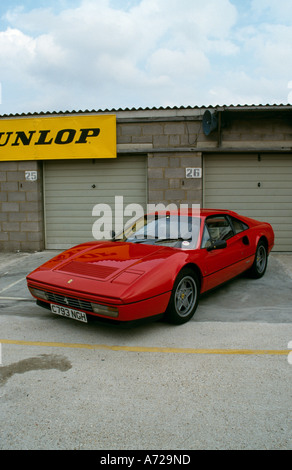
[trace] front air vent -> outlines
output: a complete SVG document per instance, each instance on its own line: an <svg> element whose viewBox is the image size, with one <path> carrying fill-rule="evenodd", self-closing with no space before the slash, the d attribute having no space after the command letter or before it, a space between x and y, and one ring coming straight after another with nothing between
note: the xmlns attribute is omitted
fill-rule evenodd
<svg viewBox="0 0 292 470"><path fill-rule="evenodd" d="M55 303L63 305L74 309L79 310L79 309L92 312L93 310L90 302L85 301L78 299L69 297L54 293L50 292L46 292L46 296L48 301L52 303Z"/></svg>
<svg viewBox="0 0 292 470"><path fill-rule="evenodd" d="M76 261L72 261L67 264L58 270L59 271L77 275L100 279L102 280L106 279L110 276L117 271L117 268L98 264L88 263L84 263Z"/></svg>

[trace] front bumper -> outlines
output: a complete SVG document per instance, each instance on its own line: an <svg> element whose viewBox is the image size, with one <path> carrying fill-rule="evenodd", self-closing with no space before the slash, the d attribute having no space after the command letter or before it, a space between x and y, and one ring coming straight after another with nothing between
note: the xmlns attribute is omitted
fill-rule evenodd
<svg viewBox="0 0 292 470"><path fill-rule="evenodd" d="M50 305L53 304L68 307L85 313L90 316L107 319L120 322L127 322L160 315L164 313L169 302L171 292L167 292L157 296L131 303L127 303L119 301L111 302L110 300L101 302L99 298L87 296L85 297L72 292L65 292L57 289L53 289L44 285L28 283L28 287L31 293L36 300L38 305L50 309Z"/></svg>

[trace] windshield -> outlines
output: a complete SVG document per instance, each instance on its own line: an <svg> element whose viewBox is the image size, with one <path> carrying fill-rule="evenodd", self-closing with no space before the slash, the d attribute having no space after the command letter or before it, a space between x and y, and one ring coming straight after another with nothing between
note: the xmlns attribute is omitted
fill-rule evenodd
<svg viewBox="0 0 292 470"><path fill-rule="evenodd" d="M174 215L159 215L147 215L139 219L133 224L129 226L119 235L114 238L114 240L135 243L157 244L166 246L170 246L185 249L195 249L197 245L200 228L200 219L197 217Z"/></svg>

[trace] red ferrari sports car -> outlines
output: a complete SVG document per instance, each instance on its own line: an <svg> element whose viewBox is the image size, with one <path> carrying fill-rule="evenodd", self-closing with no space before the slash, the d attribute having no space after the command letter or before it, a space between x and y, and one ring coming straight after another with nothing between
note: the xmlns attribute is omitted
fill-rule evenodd
<svg viewBox="0 0 292 470"><path fill-rule="evenodd" d="M91 316L125 322L164 315L167 320L175 324L182 324L191 319L197 307L200 294L212 289L246 271L256 278L260 278L266 271L268 256L274 244L274 233L270 224L243 217L232 211L206 209L193 213L193 211L147 215L136 222L110 241L90 242L78 245L58 255L35 270L27 276L28 287L31 293L37 300L37 304L50 309L53 313L86 322Z"/></svg>

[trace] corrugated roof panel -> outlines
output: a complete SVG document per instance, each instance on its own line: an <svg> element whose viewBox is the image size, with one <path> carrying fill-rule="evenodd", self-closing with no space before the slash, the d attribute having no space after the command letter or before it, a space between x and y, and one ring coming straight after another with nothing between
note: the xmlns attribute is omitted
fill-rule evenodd
<svg viewBox="0 0 292 470"><path fill-rule="evenodd" d="M0 118L13 117L47 116L53 115L76 114L101 113L135 112L140 111L165 111L188 110L192 110L216 109L224 111L233 110L273 110L282 109L292 110L292 104L265 104L267 105L260 104L258 105L254 104L250 105L246 104L243 105L239 104L236 105L218 105L214 106L210 105L206 106L177 106L169 107L171 106L163 107L164 106L156 107L140 107L136 108L134 107L130 108L94 109L90 110L86 109L77 111L77 110L56 111L19 113L11 114L6 114L0 115Z"/></svg>

